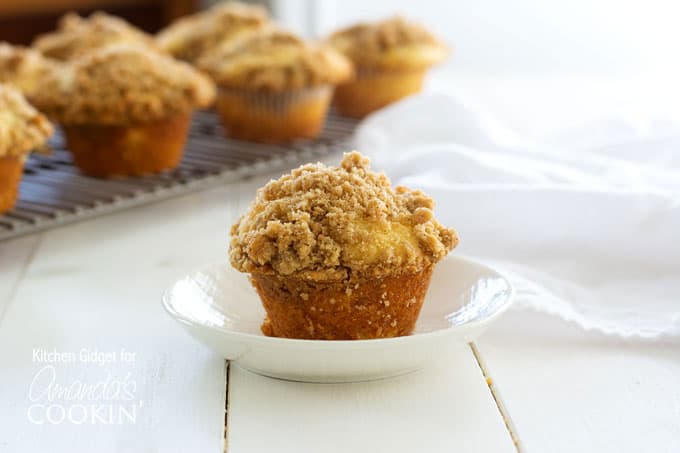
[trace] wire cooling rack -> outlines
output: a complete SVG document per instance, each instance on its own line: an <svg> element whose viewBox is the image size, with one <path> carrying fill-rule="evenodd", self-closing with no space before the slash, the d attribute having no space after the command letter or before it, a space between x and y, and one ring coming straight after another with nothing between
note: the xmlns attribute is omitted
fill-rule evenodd
<svg viewBox="0 0 680 453"><path fill-rule="evenodd" d="M194 114L182 163L177 169L162 174L137 178L124 178L107 180L88 177L80 174L66 148L60 131L56 132L50 143L53 152L49 155L33 154L26 163L18 202L14 210L0 216L0 241L22 235L160 200L252 176L280 170L284 171L334 151L346 148L357 121L331 113L319 138L313 141L302 141L285 146L258 144L225 138L216 114L212 112L202 111Z"/></svg>

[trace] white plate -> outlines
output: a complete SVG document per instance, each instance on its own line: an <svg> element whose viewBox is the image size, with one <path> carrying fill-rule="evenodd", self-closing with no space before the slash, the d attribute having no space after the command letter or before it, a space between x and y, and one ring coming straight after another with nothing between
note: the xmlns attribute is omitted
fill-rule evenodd
<svg viewBox="0 0 680 453"><path fill-rule="evenodd" d="M492 321L508 307L514 291L508 280L489 267L467 259L451 256L437 264L414 334L409 336L385 339L344 341L301 340L266 337L259 330L265 314L258 296L245 275L236 271L227 263L212 264L196 271L175 282L163 295L163 305L167 312L187 329L190 334L231 361L258 374L290 380L314 382L343 382L368 380L394 376L414 371L435 360L451 345L472 340L484 331Z"/></svg>

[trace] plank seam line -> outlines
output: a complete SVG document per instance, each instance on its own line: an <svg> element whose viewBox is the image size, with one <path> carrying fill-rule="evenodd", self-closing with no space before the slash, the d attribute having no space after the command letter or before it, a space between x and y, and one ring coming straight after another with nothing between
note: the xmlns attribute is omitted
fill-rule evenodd
<svg viewBox="0 0 680 453"><path fill-rule="evenodd" d="M502 418L507 431L516 449L517 453L524 453L524 449L521 443L517 430L503 401L491 377L487 367L481 356L481 354L474 342L469 342L469 346L481 371L499 412Z"/></svg>
<svg viewBox="0 0 680 453"><path fill-rule="evenodd" d="M20 272L15 281L9 294L7 302L0 310L0 325L1 325L5 315L11 305L14 301L18 292L19 287L26 277L27 272L35 257L39 248L43 238L43 234L39 233L30 251L23 262Z"/></svg>
<svg viewBox="0 0 680 453"><path fill-rule="evenodd" d="M226 380L225 391L225 404L224 427L224 438L223 443L224 445L223 452L226 453L228 452L228 428L229 406L229 398L230 384L229 386L230 378L230 361L226 360L225 363L225 376Z"/></svg>

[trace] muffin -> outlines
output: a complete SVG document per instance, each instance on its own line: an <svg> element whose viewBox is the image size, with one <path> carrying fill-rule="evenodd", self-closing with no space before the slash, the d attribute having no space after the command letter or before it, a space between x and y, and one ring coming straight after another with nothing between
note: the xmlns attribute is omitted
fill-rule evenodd
<svg viewBox="0 0 680 453"><path fill-rule="evenodd" d="M345 155L339 167L330 167L320 164L305 165L259 189L250 209L231 227L230 261L235 269L248 274L261 299L267 314L261 330L267 335L287 338L337 340L382 338L406 335L412 332L425 297L434 266L457 245L458 239L454 230L442 226L433 217L433 200L421 192L403 187L392 188L386 175L370 171L368 159L356 151Z"/></svg>
<svg viewBox="0 0 680 453"><path fill-rule="evenodd" d="M30 151L43 145L52 132L52 127L45 117L30 105L18 90L9 85L0 84L0 214L8 211L15 206L24 163Z"/></svg>
<svg viewBox="0 0 680 453"><path fill-rule="evenodd" d="M178 19L156 35L156 42L159 48L179 59L194 63L207 51L213 49L224 42L254 30L262 29L269 21L267 10L263 7L232 2L223 2L199 13Z"/></svg>
<svg viewBox="0 0 680 453"><path fill-rule="evenodd" d="M8 83L20 90L29 101L39 88L43 80L52 72L58 68L58 62L44 57L38 52L34 50L20 46L14 46L4 42L0 42L0 83Z"/></svg>
<svg viewBox="0 0 680 453"><path fill-rule="evenodd" d="M57 60L66 61L71 60L83 54L111 44L135 44L145 46L154 47L155 43L152 37L128 23L124 19L101 12L95 12L86 19L74 13L69 13L61 18L56 31L38 36L33 42L32 47L47 57Z"/></svg>
<svg viewBox="0 0 680 453"><path fill-rule="evenodd" d="M355 63L357 74L356 80L337 87L334 98L334 104L340 113L347 116L360 118L397 100L421 90L425 73L428 68L445 60L449 53L448 47L420 25L407 21L400 17L369 24L360 24L338 31L330 36L328 43Z"/></svg>
<svg viewBox="0 0 680 453"><path fill-rule="evenodd" d="M188 65L145 48L131 45L111 45L80 57L47 79L35 98L36 106L62 125L68 146L73 155L75 163L85 174L97 177L134 176L156 173L176 167L180 161L189 126L192 109L209 105L214 100L214 86L209 79Z"/></svg>
<svg viewBox="0 0 680 453"><path fill-rule="evenodd" d="M331 98L333 86L352 78L352 68L350 62L344 57L330 48L306 42L289 32L273 28L264 31L251 33L238 39L232 40L205 54L198 62L198 66L213 78L218 86L217 109L221 117L228 136L238 139L272 143L283 143L302 138L310 139L317 136L323 124Z"/></svg>

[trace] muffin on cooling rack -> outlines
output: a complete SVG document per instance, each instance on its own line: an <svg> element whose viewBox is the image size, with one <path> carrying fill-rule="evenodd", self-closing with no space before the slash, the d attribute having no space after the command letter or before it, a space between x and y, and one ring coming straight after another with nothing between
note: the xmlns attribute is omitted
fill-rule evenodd
<svg viewBox="0 0 680 453"><path fill-rule="evenodd" d="M23 166L28 155L33 149L43 146L52 132L52 127L45 117L30 105L18 90L11 86L0 84L0 214L10 210L15 205L18 194L18 189L22 174Z"/></svg>
<svg viewBox="0 0 680 453"><path fill-rule="evenodd" d="M352 60L356 68L357 76L352 82L339 86L335 93L334 102L339 112L345 115L359 118L402 98L421 90L424 76L428 68L445 60L449 53L447 46L419 24L408 21L399 17L375 23L359 24L336 32L327 39L329 44Z"/></svg>
<svg viewBox="0 0 680 453"><path fill-rule="evenodd" d="M63 61L70 60L90 51L112 44L135 44L155 47L155 42L151 36L133 26L121 18L101 12L95 12L86 19L74 13L68 13L61 18L56 31L38 36L33 42L32 47L47 57Z"/></svg>
<svg viewBox="0 0 680 453"><path fill-rule="evenodd" d="M0 42L0 83L7 83L11 84L22 92L24 96L30 100L35 92L39 89L42 82L52 71L56 70L59 65L56 61L46 58L36 51L31 49L20 46L14 46L4 42Z"/></svg>
<svg viewBox="0 0 680 453"><path fill-rule="evenodd" d="M44 86L35 97L36 105L62 125L68 146L74 157L75 164L86 174L97 177L136 176L155 173L176 167L180 161L190 122L191 113L194 108L208 106L214 100L214 86L210 80L187 64L142 47L127 45L112 45L87 54L75 60L46 80Z"/></svg>
<svg viewBox="0 0 680 453"><path fill-rule="evenodd" d="M208 52L199 60L198 65L215 80L219 88L217 106L228 136L238 139L272 143L282 143L301 138L311 139L317 136L325 119L334 86L350 79L352 75L352 68L349 61L331 48L306 42L289 32L274 28L269 28L263 31L254 32L223 44L219 47Z"/></svg>
<svg viewBox="0 0 680 453"><path fill-rule="evenodd" d="M224 42L254 30L261 29L270 21L267 12L263 7L234 2L223 2L199 13L178 19L156 35L156 41L159 48L182 60L195 63L200 56Z"/></svg>
<svg viewBox="0 0 680 453"><path fill-rule="evenodd" d="M433 215L433 200L421 192L403 187L392 188L387 176L370 171L368 159L356 151L345 155L339 167L328 167L321 164L305 165L261 188L250 208L231 229L230 260L235 269L249 274L267 313L262 329L265 335L290 338L336 340L381 338L408 335L413 330L427 291L433 267L455 247L458 241L455 231L438 224Z"/></svg>

